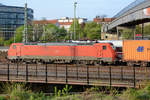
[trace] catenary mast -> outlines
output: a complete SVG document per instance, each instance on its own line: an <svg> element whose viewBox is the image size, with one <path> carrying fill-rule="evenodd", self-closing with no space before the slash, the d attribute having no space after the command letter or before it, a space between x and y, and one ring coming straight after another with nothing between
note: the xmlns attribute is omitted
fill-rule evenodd
<svg viewBox="0 0 150 100"><path fill-rule="evenodd" d="M25 4L24 15L24 27L23 40L24 43L27 43L28 41L27 34L28 34L27 30L28 32L27 26L28 28L27 23L27 0L26 0Z"/></svg>

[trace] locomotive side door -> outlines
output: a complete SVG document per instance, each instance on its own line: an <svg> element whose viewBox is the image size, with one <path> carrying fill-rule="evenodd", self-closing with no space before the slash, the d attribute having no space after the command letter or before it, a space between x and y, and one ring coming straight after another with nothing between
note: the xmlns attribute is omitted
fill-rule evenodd
<svg viewBox="0 0 150 100"><path fill-rule="evenodd" d="M101 54L102 58L105 58L107 53L108 53L107 50L107 45L102 45L102 47L101 52L102 50Z"/></svg>

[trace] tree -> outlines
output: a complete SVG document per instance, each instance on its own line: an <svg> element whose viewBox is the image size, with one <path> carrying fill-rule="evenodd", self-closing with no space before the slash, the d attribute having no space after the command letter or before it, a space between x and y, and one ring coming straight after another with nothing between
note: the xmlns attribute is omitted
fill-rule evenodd
<svg viewBox="0 0 150 100"><path fill-rule="evenodd" d="M81 38L81 33L82 35L83 30L80 25L77 19L75 21L75 32L76 30L75 40ZM69 30L69 33L72 34L72 39L74 39L74 33L73 35L74 31L74 20L72 24L71 25L71 26Z"/></svg>
<svg viewBox="0 0 150 100"><path fill-rule="evenodd" d="M57 26L52 24L47 24L49 25L44 25L43 28L43 33L40 39L42 41L48 42L53 41L55 41L56 38L55 38L58 32L58 27Z"/></svg>
<svg viewBox="0 0 150 100"><path fill-rule="evenodd" d="M142 34L142 31L140 30L142 30L140 26L138 25L136 25L136 34Z"/></svg>
<svg viewBox="0 0 150 100"><path fill-rule="evenodd" d="M21 26L16 29L15 42L17 43L18 42L22 42L22 38L24 27L25 26Z"/></svg>
<svg viewBox="0 0 150 100"><path fill-rule="evenodd" d="M125 39L133 39L134 35L132 29L124 29L122 34L122 38Z"/></svg>
<svg viewBox="0 0 150 100"><path fill-rule="evenodd" d="M22 42L23 38L22 40L24 32L24 26L21 26L16 29L16 33L15 38L10 38L12 39L16 39L14 40L16 43L21 42ZM29 42L32 42L33 41L32 36L33 38L32 26L30 25L28 25L27 38Z"/></svg>
<svg viewBox="0 0 150 100"><path fill-rule="evenodd" d="M101 25L94 22L88 22L90 23L86 23L84 29L84 33L82 35L83 39L87 38L91 40L100 39L101 37Z"/></svg>
<svg viewBox="0 0 150 100"><path fill-rule="evenodd" d="M144 28L144 35L147 36L145 35L150 35L150 25L146 25Z"/></svg>
<svg viewBox="0 0 150 100"><path fill-rule="evenodd" d="M56 25L52 24L47 24L49 25L44 25L43 28L43 33L40 39L42 41L49 42L54 41L52 42L60 41L64 40L66 36L66 30L63 28L58 28Z"/></svg>
<svg viewBox="0 0 150 100"><path fill-rule="evenodd" d="M16 33L14 37L12 37L8 40L5 40L4 45L7 46L14 42L17 43L22 42L22 38L24 37L22 37L24 30L24 26L21 26L16 29ZM29 42L32 42L33 41L32 36L33 35L32 30L32 26L29 26L28 24L28 35L27 33L28 38L27 36Z"/></svg>
<svg viewBox="0 0 150 100"><path fill-rule="evenodd" d="M4 45L4 46L8 46L14 42L14 41L17 42L15 43L22 42L22 36L24 28L24 26L21 26L16 29L16 33L14 37L12 37L8 40L5 40Z"/></svg>
<svg viewBox="0 0 150 100"><path fill-rule="evenodd" d="M28 42L36 42L40 40L46 42L57 41L61 41L65 39L67 33L65 29L63 28L59 28L55 25L51 24L45 25L38 25L34 24L32 25L28 25L28 31L27 36ZM17 42L22 42L23 34L24 30L24 26L21 26L16 29L16 33L14 37L10 38L10 39L5 41L4 44L6 46L7 46L14 42L19 43ZM0 38L0 41L4 40Z"/></svg>
<svg viewBox="0 0 150 100"><path fill-rule="evenodd" d="M67 32L63 26L62 28L60 28L58 33L57 34L57 41L60 41L65 40L66 36L67 36Z"/></svg>
<svg viewBox="0 0 150 100"><path fill-rule="evenodd" d="M5 41L3 31L1 27L0 28L0 46L4 45L4 39Z"/></svg>
<svg viewBox="0 0 150 100"><path fill-rule="evenodd" d="M37 24L33 24L33 41L39 41L42 35L43 31L43 25Z"/></svg>
<svg viewBox="0 0 150 100"><path fill-rule="evenodd" d="M4 38L2 37L0 37L0 46L3 46L4 44Z"/></svg>
<svg viewBox="0 0 150 100"><path fill-rule="evenodd" d="M134 35L134 31L131 29L124 29L123 32L122 36L124 40L125 39L133 39ZM150 35L150 25L146 25L145 27L144 25L144 34L142 35L146 36ZM140 25L136 25L135 33L138 34L142 34L142 27Z"/></svg>

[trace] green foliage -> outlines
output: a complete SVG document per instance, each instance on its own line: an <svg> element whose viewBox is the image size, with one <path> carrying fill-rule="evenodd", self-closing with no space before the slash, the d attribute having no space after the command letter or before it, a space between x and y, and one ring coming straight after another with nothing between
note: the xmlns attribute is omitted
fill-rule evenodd
<svg viewBox="0 0 150 100"><path fill-rule="evenodd" d="M56 40L58 41L62 41L65 40L66 36L67 36L67 32L63 26L62 28L60 28L57 34Z"/></svg>
<svg viewBox="0 0 150 100"><path fill-rule="evenodd" d="M122 36L124 40L125 39L133 39L134 35L134 31L131 29L124 29L123 32ZM150 35L150 25L146 25L145 27L144 25L144 34L142 35L146 36ZM140 25L137 25L135 31L136 34L142 34L142 29Z"/></svg>
<svg viewBox="0 0 150 100"><path fill-rule="evenodd" d="M150 25L146 25L144 28L144 35L147 36L145 35L150 35Z"/></svg>
<svg viewBox="0 0 150 100"><path fill-rule="evenodd" d="M22 39L23 35L22 37L24 30L24 26L21 26L17 28L16 31L15 37L10 38L9 40L5 40L4 42L4 46L8 46L12 43L14 42L17 43L22 42ZM32 38L33 34L32 33L32 26L28 26L28 41L32 42L33 41Z"/></svg>
<svg viewBox="0 0 150 100"><path fill-rule="evenodd" d="M7 100L6 97L2 96L0 96L0 100Z"/></svg>
<svg viewBox="0 0 150 100"><path fill-rule="evenodd" d="M80 24L79 23L77 19L76 18L75 22L73 20L73 22L69 30L70 35L72 32L72 37L74 40L74 33L73 35L74 31L74 23L75 23L75 29L76 33L75 40L77 39L78 41L79 37L82 38L81 35L83 33L83 29L82 29Z"/></svg>
<svg viewBox="0 0 150 100"><path fill-rule="evenodd" d="M72 86L68 87L70 86L66 85L65 88L64 88L61 90L57 90L57 87L53 88L55 89L55 97L60 97L62 94L62 96L66 96L69 95L69 91L72 89Z"/></svg>
<svg viewBox="0 0 150 100"><path fill-rule="evenodd" d="M9 46L12 42L13 44L13 39L9 39L11 40L5 40L4 42L4 46Z"/></svg>
<svg viewBox="0 0 150 100"><path fill-rule="evenodd" d="M57 41L61 41L65 38L66 34L66 30L63 28L59 28L55 25L51 24L47 24L49 25L44 25L43 28L43 33L40 39L42 41L49 42L54 41L52 42Z"/></svg>
<svg viewBox="0 0 150 100"><path fill-rule="evenodd" d="M136 27L136 34L142 34L142 29L138 24Z"/></svg>
<svg viewBox="0 0 150 100"><path fill-rule="evenodd" d="M69 94L69 92L72 88L72 86L68 87L68 85L66 85L64 89L63 87L62 93L64 97L65 96Z"/></svg>
<svg viewBox="0 0 150 100"><path fill-rule="evenodd" d="M16 29L15 41L16 43L21 42L22 42L22 38L24 27L25 26L21 26Z"/></svg>
<svg viewBox="0 0 150 100"><path fill-rule="evenodd" d="M33 93L32 91L25 87L25 84L17 83L12 83L14 84L6 83L8 84L4 84L3 87L3 92L8 95L7 100L49 100L49 97L48 96L46 97L43 92L39 93Z"/></svg>
<svg viewBox="0 0 150 100"><path fill-rule="evenodd" d="M2 37L0 37L0 46L4 45L4 38Z"/></svg>
<svg viewBox="0 0 150 100"><path fill-rule="evenodd" d="M33 41L39 41L42 35L43 31L43 25L37 24L33 24Z"/></svg>
<svg viewBox="0 0 150 100"><path fill-rule="evenodd" d="M58 28L57 26L52 24L47 24L49 25L31 25L33 26L28 25L28 32L27 36L28 42L36 42L40 40L46 42L56 41L60 41L64 40L67 34L66 30L62 27L63 28ZM22 42L23 39L21 38L23 38L24 26L21 26L17 28L16 31L15 37L10 38L9 40L5 40L4 42L1 42L2 41L4 40L0 38L0 41L2 44L4 44L4 46L8 46L12 43L14 42L17 43Z"/></svg>
<svg viewBox="0 0 150 100"><path fill-rule="evenodd" d="M53 88L55 89L55 97L58 97L56 96L60 97L61 95L61 90L57 90L57 87Z"/></svg>
<svg viewBox="0 0 150 100"><path fill-rule="evenodd" d="M55 97L51 98L49 96L45 96L43 92L38 93L34 93L30 90L28 88L27 89L25 84L17 83L9 84L11 83L2 85L3 91L4 93L8 95L4 96L0 96L0 100L51 100L49 99L56 100L150 100L150 87L149 85L144 88L138 89L134 89L130 88L125 91L121 93L115 91L117 90L113 89L107 88L105 90L103 87L103 91L99 90L101 89L97 87L90 88L92 89L87 89L86 91L81 94L78 94L70 95L69 92L72 88L70 85L70 88L67 84L62 90L57 90L56 86L55 89ZM109 91L109 95L108 93Z"/></svg>
<svg viewBox="0 0 150 100"><path fill-rule="evenodd" d="M54 41L57 33L58 33L58 27L56 27L56 26L52 24L47 24L49 25L45 25L44 24L43 29L44 27L42 37L39 39L42 41L46 41L46 42L50 41Z"/></svg>
<svg viewBox="0 0 150 100"><path fill-rule="evenodd" d="M94 22L90 22L85 24L84 28L81 28L81 26L78 22L76 19L76 38L77 40L79 36L81 40L82 39L83 40L88 39L93 40L102 38L101 37L101 25ZM74 21L69 30L70 34L72 33L72 35L74 32ZM74 35L73 35L73 39L74 39Z"/></svg>
<svg viewBox="0 0 150 100"><path fill-rule="evenodd" d="M15 41L17 43L22 42L23 35L24 31L24 26L21 26L16 29L16 33L15 38L13 36L10 40L10 41ZM31 41L29 42L33 41L32 38L33 35L32 30L32 26L29 26L28 24L28 32L27 37L28 35L28 41ZM16 40L14 40L14 39L15 39Z"/></svg>
<svg viewBox="0 0 150 100"><path fill-rule="evenodd" d="M124 29L122 35L123 39L133 39L134 35L132 29Z"/></svg>
<svg viewBox="0 0 150 100"><path fill-rule="evenodd" d="M91 40L97 39L101 39L101 25L94 22L89 22L91 23L86 23L84 29L84 33L82 34L83 38L87 38Z"/></svg>
<svg viewBox="0 0 150 100"><path fill-rule="evenodd" d="M59 100L57 99L62 100L150 100L150 87L149 85L144 88L138 89L134 89L130 88L125 91L122 92L124 93L119 93L116 89L112 89L108 88L98 91L100 90L96 87L94 87L92 88L87 90L81 94L72 95L68 96L70 95L63 97L65 96L61 97L56 97L52 100ZM109 91L109 95L108 93Z"/></svg>

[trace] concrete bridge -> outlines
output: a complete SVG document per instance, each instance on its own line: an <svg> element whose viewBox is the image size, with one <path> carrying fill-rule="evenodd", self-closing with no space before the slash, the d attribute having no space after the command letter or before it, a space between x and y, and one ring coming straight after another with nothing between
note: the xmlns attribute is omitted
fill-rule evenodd
<svg viewBox="0 0 150 100"><path fill-rule="evenodd" d="M149 22L150 22L150 0L136 0L136 1L132 3L122 10L117 14L113 17L115 18L117 18L110 23L110 24L102 26L105 28L103 30L106 32L112 30L117 28L115 27L121 26L125 27L129 27L144 23Z"/></svg>

